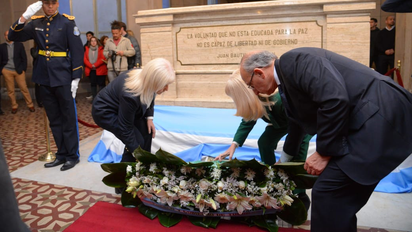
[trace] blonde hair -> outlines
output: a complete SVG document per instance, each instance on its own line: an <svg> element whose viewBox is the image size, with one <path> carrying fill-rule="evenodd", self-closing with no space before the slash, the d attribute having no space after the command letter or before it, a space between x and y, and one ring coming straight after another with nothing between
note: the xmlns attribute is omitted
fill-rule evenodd
<svg viewBox="0 0 412 232"><path fill-rule="evenodd" d="M154 97L156 92L163 89L167 85L172 84L175 80L175 72L170 62L163 58L157 58L150 61L141 69L135 69L129 72L128 76L125 81L125 87L126 91L130 92L134 96L140 96L141 103L145 104L149 107Z"/></svg>
<svg viewBox="0 0 412 232"><path fill-rule="evenodd" d="M257 95L255 95L253 91L247 87L247 86L241 78L239 69L236 69L231 75L227 83L225 88L225 92L228 96L232 98L235 104L237 112L236 112L235 116L240 116L246 121L257 120L263 116L267 117L267 113L262 103Z"/></svg>

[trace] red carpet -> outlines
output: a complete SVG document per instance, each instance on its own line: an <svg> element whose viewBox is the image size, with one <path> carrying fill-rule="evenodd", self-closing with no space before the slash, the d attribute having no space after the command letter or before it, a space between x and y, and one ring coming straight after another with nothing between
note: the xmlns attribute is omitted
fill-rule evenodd
<svg viewBox="0 0 412 232"><path fill-rule="evenodd" d="M239 232L262 231L266 231L257 227L248 227L247 225L231 223L230 221L221 220L216 229L208 229L194 225L185 217L183 217L182 221L173 227L167 228L162 226L157 219L151 220L140 214L137 208L125 208L120 205L104 202L97 202L97 203L65 230L65 232L82 232L86 231L90 232L97 231L101 232L106 231L131 231L148 232L159 231L172 232L183 231L210 232L216 231L216 230L228 232ZM279 232L308 232L307 230L284 228L279 228Z"/></svg>

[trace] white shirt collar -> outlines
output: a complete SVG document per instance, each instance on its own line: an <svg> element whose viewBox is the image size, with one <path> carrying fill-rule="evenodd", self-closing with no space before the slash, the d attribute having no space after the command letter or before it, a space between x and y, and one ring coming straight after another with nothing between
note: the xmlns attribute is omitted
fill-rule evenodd
<svg viewBox="0 0 412 232"><path fill-rule="evenodd" d="M277 74L275 64L274 66L274 78L277 84L278 85L282 84L280 83L279 78Z"/></svg>
<svg viewBox="0 0 412 232"><path fill-rule="evenodd" d="M387 30L390 31L394 29L395 27L396 26L392 26L391 28L386 27Z"/></svg>

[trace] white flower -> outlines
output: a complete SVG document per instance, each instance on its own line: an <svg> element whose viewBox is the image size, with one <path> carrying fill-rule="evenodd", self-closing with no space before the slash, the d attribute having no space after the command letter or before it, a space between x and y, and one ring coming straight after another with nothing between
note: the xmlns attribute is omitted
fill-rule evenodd
<svg viewBox="0 0 412 232"><path fill-rule="evenodd" d="M257 196L256 199L264 206L269 209L270 208L278 209L280 208L277 203L277 200L271 196L266 193L263 193L262 196Z"/></svg>
<svg viewBox="0 0 412 232"><path fill-rule="evenodd" d="M157 167L156 163L151 163L150 166L149 171L153 173L155 173L157 168Z"/></svg>
<svg viewBox="0 0 412 232"><path fill-rule="evenodd" d="M136 171L138 172L140 170L141 166L142 163L140 161L136 163Z"/></svg>
<svg viewBox="0 0 412 232"><path fill-rule="evenodd" d="M241 214L246 210L251 210L253 207L248 203L249 201L249 197L243 197L237 194L230 198L230 202L227 206L227 209L231 211L235 209L236 209L239 214Z"/></svg>
<svg viewBox="0 0 412 232"><path fill-rule="evenodd" d="M199 176L203 176L205 173L206 171L202 168L204 167L201 167L196 169L196 174Z"/></svg>
<svg viewBox="0 0 412 232"><path fill-rule="evenodd" d="M127 173L132 172L132 166L128 165L126 171Z"/></svg>
<svg viewBox="0 0 412 232"><path fill-rule="evenodd" d="M187 202L194 201L195 199L193 195L193 194L186 190L184 191L182 191L178 193L179 198L181 202L184 201L182 202Z"/></svg>
<svg viewBox="0 0 412 232"><path fill-rule="evenodd" d="M251 206L257 207L257 208L261 207L262 204L254 197L251 197L249 203L253 205Z"/></svg>
<svg viewBox="0 0 412 232"><path fill-rule="evenodd" d="M160 181L160 185L164 185L168 183L169 179L166 177L162 177L164 178Z"/></svg>
<svg viewBox="0 0 412 232"><path fill-rule="evenodd" d="M246 185L244 181L239 181L239 188L243 190L244 188L245 190Z"/></svg>
<svg viewBox="0 0 412 232"><path fill-rule="evenodd" d="M286 205L292 206L290 205L292 204L294 200L289 196L288 195L284 195L280 200L281 204L283 205L287 204Z"/></svg>
<svg viewBox="0 0 412 232"><path fill-rule="evenodd" d="M205 179L203 179L199 181L199 186L201 190L206 191L209 187L211 183Z"/></svg>
<svg viewBox="0 0 412 232"><path fill-rule="evenodd" d="M142 182L146 184L147 184L152 182L151 178L150 178L146 176L146 178L145 176Z"/></svg>
<svg viewBox="0 0 412 232"><path fill-rule="evenodd" d="M272 168L271 167L270 165L264 172L265 176L270 179L274 178L274 172Z"/></svg>
<svg viewBox="0 0 412 232"><path fill-rule="evenodd" d="M160 202L164 204L166 203L170 206L172 206L174 200L177 200L178 198L177 194L169 191L167 191L162 190L155 195L160 198Z"/></svg>
<svg viewBox="0 0 412 232"><path fill-rule="evenodd" d="M277 191L278 189L279 191L284 189L285 186L283 184L279 183L278 183L274 185L274 189L275 187Z"/></svg>
<svg viewBox="0 0 412 232"><path fill-rule="evenodd" d="M223 204L224 203L225 203L229 202L229 197L228 195L223 193L220 193L216 195L214 199L218 202Z"/></svg>
<svg viewBox="0 0 412 232"><path fill-rule="evenodd" d="M224 183L221 181L220 180L217 184L218 190L223 190L224 186Z"/></svg>
<svg viewBox="0 0 412 232"><path fill-rule="evenodd" d="M128 186L135 187L139 186L140 185L140 181L134 176L129 180L128 185Z"/></svg>
<svg viewBox="0 0 412 232"><path fill-rule="evenodd" d="M171 190L176 193L178 193L180 190L178 186L174 186L174 188L173 186Z"/></svg>
<svg viewBox="0 0 412 232"><path fill-rule="evenodd" d="M188 166L182 166L180 170L181 173L186 175L187 174L191 172L192 168Z"/></svg>
<svg viewBox="0 0 412 232"><path fill-rule="evenodd" d="M252 179L253 181L253 177L254 179L256 173L252 170L251 169L247 169L246 174L245 172L245 177L246 179L251 181Z"/></svg>
<svg viewBox="0 0 412 232"><path fill-rule="evenodd" d="M264 188L260 188L261 193L264 194L262 193L267 193L267 187L262 187Z"/></svg>
<svg viewBox="0 0 412 232"><path fill-rule="evenodd" d="M233 168L231 169L233 173L232 172L231 177L236 178L238 178L240 175L240 168Z"/></svg>
<svg viewBox="0 0 412 232"><path fill-rule="evenodd" d="M186 184L188 183L184 180L181 180L179 184L179 187L182 189L186 189Z"/></svg>
<svg viewBox="0 0 412 232"><path fill-rule="evenodd" d="M220 179L221 175L221 169L215 168L214 168L211 174L211 176L214 177L212 178L216 180Z"/></svg>

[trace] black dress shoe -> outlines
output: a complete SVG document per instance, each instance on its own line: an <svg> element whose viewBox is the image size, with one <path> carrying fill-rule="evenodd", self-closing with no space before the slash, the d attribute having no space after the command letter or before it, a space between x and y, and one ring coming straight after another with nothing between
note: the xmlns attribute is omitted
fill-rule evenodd
<svg viewBox="0 0 412 232"><path fill-rule="evenodd" d="M79 163L79 159L75 161L66 161L63 166L62 166L60 170L63 171L68 170L72 168L78 163Z"/></svg>
<svg viewBox="0 0 412 232"><path fill-rule="evenodd" d="M67 161L63 160L60 160L56 158L53 162L47 163L43 166L47 168L48 168L57 166L65 163Z"/></svg>

